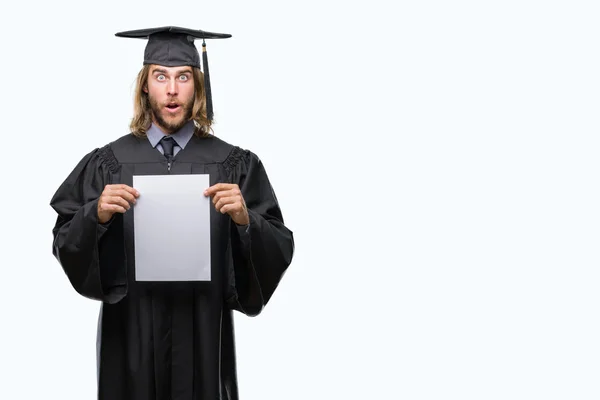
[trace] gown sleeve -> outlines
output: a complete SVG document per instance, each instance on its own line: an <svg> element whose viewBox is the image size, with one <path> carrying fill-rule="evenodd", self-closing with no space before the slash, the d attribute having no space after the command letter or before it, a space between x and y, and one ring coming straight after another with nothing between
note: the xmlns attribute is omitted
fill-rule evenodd
<svg viewBox="0 0 600 400"><path fill-rule="evenodd" d="M75 290L84 297L108 303L116 303L125 297L127 286L124 242L120 214L115 214L107 224L99 224L97 213L98 200L105 186L111 183L113 174L117 168L116 159L111 159L106 147L100 149L96 149L84 156L59 187L49 203L58 215L53 230L52 252Z"/></svg>
<svg viewBox="0 0 600 400"><path fill-rule="evenodd" d="M230 307L249 316L257 316L269 301L292 261L295 245L292 231L285 226L281 210L263 164L255 154L249 151L236 148L232 154L232 172L231 181L239 186L248 210L250 223L246 226L239 226L231 221L231 240L233 263L233 269L230 284L233 295L229 297Z"/></svg>

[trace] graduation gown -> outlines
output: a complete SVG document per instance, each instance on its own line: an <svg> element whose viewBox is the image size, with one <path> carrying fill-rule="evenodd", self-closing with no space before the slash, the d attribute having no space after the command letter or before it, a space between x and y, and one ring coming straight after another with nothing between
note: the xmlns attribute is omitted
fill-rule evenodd
<svg viewBox="0 0 600 400"><path fill-rule="evenodd" d="M165 158L145 139L129 134L85 155L54 194L50 204L58 215L53 231L53 252L74 289L83 296L101 302L98 332L98 400L238 400L233 319L232 313L236 310L248 316L257 316L267 304L291 262L294 250L293 233L284 224L281 210L263 165L256 155L213 136L203 138L195 136L175 157L169 169ZM97 203L105 185L122 183L132 186L133 175L194 174L209 174L211 185L222 182L239 184L251 218L247 230L240 229L227 214L221 214L211 207L211 282L136 282L133 225L134 205L124 214L116 213L107 225L98 224Z"/></svg>

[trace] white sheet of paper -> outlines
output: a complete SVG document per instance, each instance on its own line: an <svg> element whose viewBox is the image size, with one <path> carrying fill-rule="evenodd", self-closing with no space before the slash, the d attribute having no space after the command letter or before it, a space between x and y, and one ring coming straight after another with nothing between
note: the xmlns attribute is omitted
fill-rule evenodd
<svg viewBox="0 0 600 400"><path fill-rule="evenodd" d="M140 195L134 207L135 272L137 281L211 281L210 226L210 214L211 198L204 196L203 191L209 187L209 174L191 174L189 175L133 175L133 187L139 191Z"/></svg>

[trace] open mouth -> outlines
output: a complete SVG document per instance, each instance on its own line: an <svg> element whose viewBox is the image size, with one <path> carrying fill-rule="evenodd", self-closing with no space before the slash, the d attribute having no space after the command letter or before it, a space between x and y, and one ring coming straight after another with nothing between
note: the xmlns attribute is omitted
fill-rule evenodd
<svg viewBox="0 0 600 400"><path fill-rule="evenodd" d="M167 105L166 106L167 110L171 112L175 112L179 110L182 107L178 104L176 103L172 103Z"/></svg>

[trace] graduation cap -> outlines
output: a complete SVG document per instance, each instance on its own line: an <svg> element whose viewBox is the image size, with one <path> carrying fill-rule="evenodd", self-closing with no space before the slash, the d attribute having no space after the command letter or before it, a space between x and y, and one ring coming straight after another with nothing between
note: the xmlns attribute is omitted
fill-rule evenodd
<svg viewBox="0 0 600 400"><path fill-rule="evenodd" d="M166 66L190 66L203 69L207 108L207 116L209 121L213 119L212 99L205 39L213 39L230 38L232 34L217 33L172 26L142 29L119 32L115 34L118 37L148 39L144 54L144 60L143 64L156 64ZM197 49L194 43L195 39L203 39L202 46L202 68L200 62L200 57Z"/></svg>

